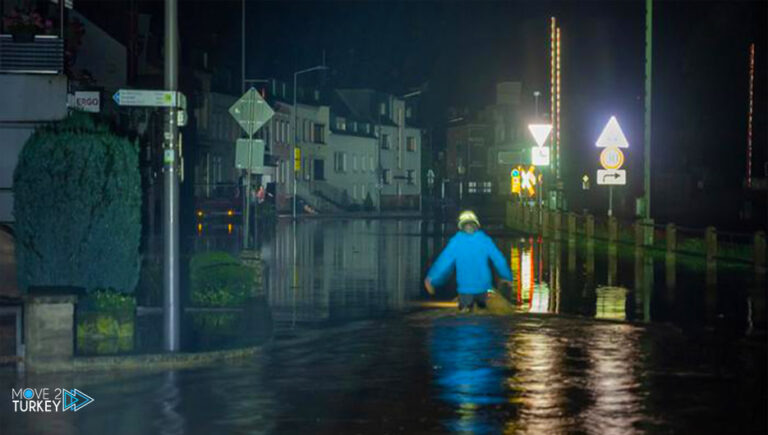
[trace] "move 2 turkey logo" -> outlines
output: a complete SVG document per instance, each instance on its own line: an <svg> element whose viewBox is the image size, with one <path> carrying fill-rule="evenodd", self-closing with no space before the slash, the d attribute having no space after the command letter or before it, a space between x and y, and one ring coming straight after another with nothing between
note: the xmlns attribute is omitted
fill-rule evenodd
<svg viewBox="0 0 768 435"><path fill-rule="evenodd" d="M44 413L72 411L76 412L93 402L94 399L81 391L77 389L52 388L33 388L11 389L11 398L14 408L14 412L31 413Z"/></svg>

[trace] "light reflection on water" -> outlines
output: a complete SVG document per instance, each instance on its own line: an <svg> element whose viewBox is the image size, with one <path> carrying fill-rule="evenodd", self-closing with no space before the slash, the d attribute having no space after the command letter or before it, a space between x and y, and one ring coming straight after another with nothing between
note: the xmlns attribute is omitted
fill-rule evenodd
<svg viewBox="0 0 768 435"><path fill-rule="evenodd" d="M260 250L269 267L268 294L275 321L295 328L252 359L215 367L139 376L138 380L83 374L64 378L27 375L22 379L0 378L0 391L23 385L79 386L96 400L94 407L74 415L22 415L9 412L6 403L0 403L0 433L87 433L133 434L138 433L314 433L478 433L749 433L765 431L765 344L744 341L736 319L736 333L688 333L671 326L642 324L657 321L686 322L705 327L722 312L728 321L741 315L742 288L724 298L720 295L732 276L720 276L721 288L707 288L705 280L678 267L675 280L665 279L664 262L609 257L593 246L571 246L528 238L495 237L514 270L514 286L503 292L522 312L512 317L460 316L439 302L426 311L399 316L387 314L408 306L408 300L425 299L420 284L426 267L451 235L419 221L313 220L299 223L295 240L291 221L279 221L274 233L264 233ZM202 235L198 249L237 249L237 233L228 244ZM758 331L765 304L759 293L752 293L750 307ZM451 288L442 289L441 300L450 300L454 295Z"/></svg>

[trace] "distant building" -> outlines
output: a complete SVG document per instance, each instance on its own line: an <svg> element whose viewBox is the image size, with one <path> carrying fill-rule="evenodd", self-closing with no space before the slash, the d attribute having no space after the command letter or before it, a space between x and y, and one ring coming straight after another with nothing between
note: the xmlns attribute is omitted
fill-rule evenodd
<svg viewBox="0 0 768 435"><path fill-rule="evenodd" d="M496 85L496 102L478 111L455 111L450 115L446 133L445 173L449 181L451 195L469 204L481 203L492 199L492 195L497 198L509 195L510 172L514 166L531 164L528 150L533 144L525 135L525 130L521 107L521 84L517 82L503 82Z"/></svg>

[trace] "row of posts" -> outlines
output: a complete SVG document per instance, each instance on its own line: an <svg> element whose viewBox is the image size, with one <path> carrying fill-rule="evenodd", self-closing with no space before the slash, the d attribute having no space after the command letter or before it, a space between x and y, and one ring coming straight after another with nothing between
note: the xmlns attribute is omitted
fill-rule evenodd
<svg viewBox="0 0 768 435"><path fill-rule="evenodd" d="M560 211L534 208L517 203L508 203L506 213L506 226L520 231L540 232L542 236L562 240L567 239L569 243L575 242L576 237L580 234L589 240L595 239L595 219L593 215L587 214L583 216L583 224L579 227L577 214L570 212L565 213ZM756 231L752 238L752 245L753 251L752 258L756 272L765 273L766 269L766 236L764 231ZM718 237L716 227L709 226L705 230L704 237L705 255L708 264L715 264L718 253ZM672 254L678 251L677 236L677 228L675 224L667 223L664 232L667 253ZM634 245L641 248L649 238L647 232L653 232L653 227L644 225L639 218L634 225ZM618 243L619 227L617 217L608 217L607 226L607 239L610 244ZM565 228L563 228L563 217L565 217Z"/></svg>

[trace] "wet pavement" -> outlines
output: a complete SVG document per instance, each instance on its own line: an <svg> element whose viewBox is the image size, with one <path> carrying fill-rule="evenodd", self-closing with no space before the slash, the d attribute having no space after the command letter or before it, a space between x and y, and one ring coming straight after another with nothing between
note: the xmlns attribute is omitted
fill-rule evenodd
<svg viewBox="0 0 768 435"><path fill-rule="evenodd" d="M9 400L0 400L0 434L33 433L77 434L196 433L394 433L766 433L766 425L765 287L747 269L722 265L709 273L694 260L656 258L584 244L559 244L510 233L496 239L515 272L514 286L501 291L520 311L509 317L457 315L453 308L420 308L427 299L420 284L427 266L452 232L452 225L441 226L414 220L311 220L294 225L281 220L274 232L263 232L262 255L269 266L268 297L274 322L274 338L255 358L209 368L141 373L46 375L0 374L0 392L21 387L79 388L96 400L78 413L15 414ZM203 233L194 249L236 248L236 234L229 245L220 235L208 241ZM449 302L453 291L445 287L437 296Z"/></svg>

